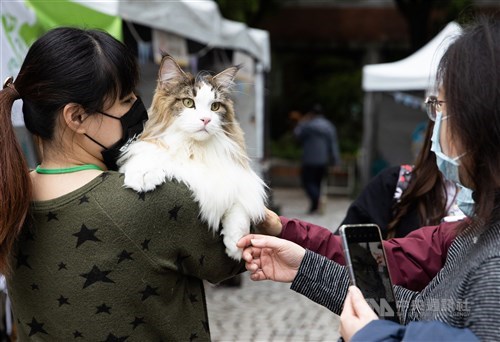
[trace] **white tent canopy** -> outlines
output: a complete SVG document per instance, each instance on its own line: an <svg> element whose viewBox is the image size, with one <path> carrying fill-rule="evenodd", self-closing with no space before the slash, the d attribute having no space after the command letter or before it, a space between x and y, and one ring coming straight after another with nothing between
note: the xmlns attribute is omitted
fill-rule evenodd
<svg viewBox="0 0 500 342"><path fill-rule="evenodd" d="M435 78L438 64L442 56L453 39L461 33L462 29L457 23L451 22L437 35L423 47L408 57L396 62L370 65L363 66L363 81L362 85L364 91L393 91L416 90L428 90Z"/></svg>
<svg viewBox="0 0 500 342"><path fill-rule="evenodd" d="M118 2L118 15L125 20L145 25L157 29L169 32L213 47L240 50L247 52L263 65L264 70L269 71L270 67L270 49L269 32L262 30L250 28L242 23L228 20L223 18L216 3L211 0L180 0L168 2L128 0Z"/></svg>
<svg viewBox="0 0 500 342"><path fill-rule="evenodd" d="M376 125L375 100L374 92L395 91L409 91L414 90L429 91L433 86L435 81L438 64L447 48L462 31L461 27L456 22L451 22L437 35L423 47L408 57L396 62L369 65L363 66L362 87L365 92L364 104L363 135L362 152L360 158L362 184L367 184L370 178L371 164L376 147L376 139L374 130Z"/></svg>
<svg viewBox="0 0 500 342"><path fill-rule="evenodd" d="M118 16L125 20L168 32L205 44L210 47L219 48L226 48L243 51L254 57L262 66L265 71L269 71L271 66L269 33L267 31L251 28L242 23L225 19L221 15L217 4L212 0L187 0L165 1L125 0L116 2L102 1L72 0L80 4L110 15Z"/></svg>
<svg viewBox="0 0 500 342"><path fill-rule="evenodd" d="M0 73L3 80L8 76L16 76L29 46L41 31L40 28L46 29L62 25L76 25L86 27L101 27L117 37L121 36L121 27L122 19L128 22L137 23L180 37L192 40L206 45L206 51L212 48L234 49L233 60L235 64L243 63L247 68L240 71L239 75L251 78L244 84L240 82L240 93L245 95L240 98L240 122L248 140L248 150L253 152L251 156L256 160L262 160L264 153L264 103L265 97L264 86L265 72L270 70L271 65L269 32L262 30L249 28L245 24L225 19L221 16L217 3L213 0L168 0L163 1L147 0L122 0L118 1L100 0L60 0L59 6L51 6L39 1L27 0L2 2L1 16L6 23L0 33ZM21 129L25 130L20 101L16 101L13 111L13 123ZM75 11L82 14L68 16ZM29 165L34 165L34 158ZM244 58L253 59L248 62ZM26 146L32 144L27 141Z"/></svg>

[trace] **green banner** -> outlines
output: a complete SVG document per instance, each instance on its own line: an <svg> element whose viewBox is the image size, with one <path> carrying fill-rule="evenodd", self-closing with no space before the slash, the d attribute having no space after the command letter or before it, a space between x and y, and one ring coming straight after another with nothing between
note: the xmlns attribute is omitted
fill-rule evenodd
<svg viewBox="0 0 500 342"><path fill-rule="evenodd" d="M96 28L105 30L119 40L123 41L122 30L122 21L120 17L106 14L93 9L81 4L67 0L59 0L55 1L45 0L25 0L26 4L32 8L36 15L38 23L44 32L54 27L69 26L92 29Z"/></svg>

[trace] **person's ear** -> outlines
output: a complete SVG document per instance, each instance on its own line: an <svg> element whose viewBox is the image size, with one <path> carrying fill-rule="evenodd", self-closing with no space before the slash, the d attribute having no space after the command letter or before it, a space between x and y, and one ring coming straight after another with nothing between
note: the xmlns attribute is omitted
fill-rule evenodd
<svg viewBox="0 0 500 342"><path fill-rule="evenodd" d="M72 129L76 133L82 134L86 132L87 125L84 123L88 115L80 105L75 103L69 103L64 106L63 111L63 117L64 121L68 128Z"/></svg>

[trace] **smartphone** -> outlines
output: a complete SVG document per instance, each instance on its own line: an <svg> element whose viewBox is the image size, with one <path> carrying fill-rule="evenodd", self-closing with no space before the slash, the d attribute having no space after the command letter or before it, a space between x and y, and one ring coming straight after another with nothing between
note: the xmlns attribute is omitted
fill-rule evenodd
<svg viewBox="0 0 500 342"><path fill-rule="evenodd" d="M341 237L346 264L348 268L351 284L356 286L360 289L368 303L381 319L386 319L400 323L399 317L386 257L382 241L382 236L379 227L375 224L354 224L352 225L342 225L339 230Z"/></svg>

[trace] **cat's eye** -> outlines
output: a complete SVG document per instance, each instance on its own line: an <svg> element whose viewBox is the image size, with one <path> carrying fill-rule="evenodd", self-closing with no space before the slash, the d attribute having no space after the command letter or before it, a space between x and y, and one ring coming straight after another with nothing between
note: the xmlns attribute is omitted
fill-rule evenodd
<svg viewBox="0 0 500 342"><path fill-rule="evenodd" d="M184 98L183 100L182 98L182 102L185 107L189 108L193 108L194 106L194 101L192 99L188 98Z"/></svg>
<svg viewBox="0 0 500 342"><path fill-rule="evenodd" d="M211 109L212 111L216 111L219 110L221 104L219 103L221 102L213 102L211 105Z"/></svg>

